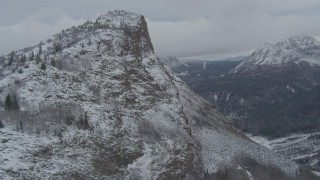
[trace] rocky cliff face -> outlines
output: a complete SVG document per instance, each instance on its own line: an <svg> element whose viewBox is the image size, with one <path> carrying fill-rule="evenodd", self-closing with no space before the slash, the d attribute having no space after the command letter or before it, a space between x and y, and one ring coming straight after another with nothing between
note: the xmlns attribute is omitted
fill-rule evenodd
<svg viewBox="0 0 320 180"><path fill-rule="evenodd" d="M44 179L48 178L59 179L202 179L204 172L212 173L219 167L230 163L235 155L245 153L262 163L276 165L289 174L294 174L299 166L278 156L251 141L238 130L226 122L224 116L218 112L207 102L194 93L178 78L159 62L154 52L144 17L130 12L116 11L98 17L97 22L87 22L80 26L68 29L33 47L14 52L2 59L2 65L0 80L0 94L1 110L1 120L5 127L1 129L0 179ZM6 99L18 105L13 107Z"/></svg>

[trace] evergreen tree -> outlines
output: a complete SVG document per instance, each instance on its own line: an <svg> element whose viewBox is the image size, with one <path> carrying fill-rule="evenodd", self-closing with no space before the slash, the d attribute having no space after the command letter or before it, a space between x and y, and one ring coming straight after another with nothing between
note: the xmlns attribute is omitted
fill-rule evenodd
<svg viewBox="0 0 320 180"><path fill-rule="evenodd" d="M31 62L34 58L34 55L35 57L33 50L29 55L29 59Z"/></svg>
<svg viewBox="0 0 320 180"><path fill-rule="evenodd" d="M85 112L84 125L84 127L82 128L86 129L84 130L89 129L90 126L89 125L87 114L87 112Z"/></svg>
<svg viewBox="0 0 320 180"><path fill-rule="evenodd" d="M210 177L210 175L208 171L208 168L204 174L204 179L206 179Z"/></svg>
<svg viewBox="0 0 320 180"><path fill-rule="evenodd" d="M23 59L25 63L27 59L25 54L23 54Z"/></svg>
<svg viewBox="0 0 320 180"><path fill-rule="evenodd" d="M100 53L100 47L101 41L97 41L97 49Z"/></svg>
<svg viewBox="0 0 320 180"><path fill-rule="evenodd" d="M0 128L4 128L4 126L1 120L0 121Z"/></svg>
<svg viewBox="0 0 320 180"><path fill-rule="evenodd" d="M36 59L36 64L39 64L41 62L41 58L40 54L37 54Z"/></svg>
<svg viewBox="0 0 320 180"><path fill-rule="evenodd" d="M60 32L58 35L58 39L61 40L62 38L62 34Z"/></svg>
<svg viewBox="0 0 320 180"><path fill-rule="evenodd" d="M62 45L58 43L54 43L53 45L55 53L56 52L62 51ZM69 44L68 42L68 46L71 46Z"/></svg>
<svg viewBox="0 0 320 180"><path fill-rule="evenodd" d="M19 106L16 94L13 94L11 98L11 95L9 93L8 94L5 99L4 106L5 110L8 111L15 110L19 110Z"/></svg>
<svg viewBox="0 0 320 180"><path fill-rule="evenodd" d="M24 127L21 119L20 118L19 124L19 128L22 133L24 131Z"/></svg>
<svg viewBox="0 0 320 180"><path fill-rule="evenodd" d="M0 67L3 67L4 65L5 59L6 58L2 55L0 59Z"/></svg>
<svg viewBox="0 0 320 180"><path fill-rule="evenodd" d="M40 42L39 45L39 50L38 54L42 54L42 42Z"/></svg>
<svg viewBox="0 0 320 180"><path fill-rule="evenodd" d="M46 70L46 64L43 62L41 65L41 69L44 70Z"/></svg>
<svg viewBox="0 0 320 180"><path fill-rule="evenodd" d="M12 100L12 108L10 109L15 110L19 110L19 106L17 97L15 93L12 95L11 102Z"/></svg>
<svg viewBox="0 0 320 180"><path fill-rule="evenodd" d="M23 54L22 53L20 60L21 64L25 64L26 60L26 56Z"/></svg>
<svg viewBox="0 0 320 180"><path fill-rule="evenodd" d="M56 67L56 63L54 59L51 59L51 66Z"/></svg>
<svg viewBox="0 0 320 180"><path fill-rule="evenodd" d="M6 111L10 111L12 108L12 102L10 94L8 94L5 99L4 107Z"/></svg>
<svg viewBox="0 0 320 180"><path fill-rule="evenodd" d="M89 46L92 44L90 36L87 44Z"/></svg>
<svg viewBox="0 0 320 180"><path fill-rule="evenodd" d="M121 20L120 23L120 27L121 29L126 27L125 26L124 20Z"/></svg>
<svg viewBox="0 0 320 180"><path fill-rule="evenodd" d="M23 72L22 68L19 68L18 73L20 74L24 73Z"/></svg>
<svg viewBox="0 0 320 180"><path fill-rule="evenodd" d="M11 66L14 60L15 53L13 50L10 54L8 65Z"/></svg>
<svg viewBox="0 0 320 180"><path fill-rule="evenodd" d="M80 129L86 130L90 128L88 121L87 112L85 112L84 118L82 115L80 116L78 121L76 122L76 126Z"/></svg>

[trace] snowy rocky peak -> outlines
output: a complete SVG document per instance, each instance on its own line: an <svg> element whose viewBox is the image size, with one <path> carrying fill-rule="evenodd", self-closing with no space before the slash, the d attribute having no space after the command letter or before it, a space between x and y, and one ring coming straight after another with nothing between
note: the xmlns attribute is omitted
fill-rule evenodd
<svg viewBox="0 0 320 180"><path fill-rule="evenodd" d="M298 64L301 62L306 62L312 66L320 66L320 42L313 37L304 35L299 36L294 36L284 39L273 41L268 42L263 46L254 51L251 56L247 58L238 66L230 72L236 72L244 70L254 69L258 66L271 65L277 66L286 64L290 63L294 63Z"/></svg>
<svg viewBox="0 0 320 180"><path fill-rule="evenodd" d="M194 93L166 67L161 64L153 50L146 23L143 16L121 11L115 11L99 17L96 22L87 22L82 25L65 30L36 46L24 49L2 58L0 72L0 118L5 127L0 130L0 141L6 145L0 147L0 179L200 179L205 172L213 173L221 166L229 164L237 156L244 153L262 163L276 165L292 176L297 170L297 165L250 141L245 135L228 123L222 115L214 109L212 105ZM13 108L21 111L3 111L12 108L12 104L18 104Z"/></svg>
<svg viewBox="0 0 320 180"><path fill-rule="evenodd" d="M24 55L29 58L32 54L35 60L37 55L43 60L51 60L57 57L57 53L61 55L60 57L65 56L73 56L75 59L92 53L98 56L105 53L109 55L126 55L122 53L129 53L133 55L140 56L144 54L153 53L153 46L150 39L146 22L144 16L130 12L119 10L111 11L98 17L94 22L88 21L77 27L74 26L65 30L64 30L45 41L41 41L38 45L20 50L14 53L15 58L19 58ZM8 55L6 60L8 60L10 55Z"/></svg>
<svg viewBox="0 0 320 180"><path fill-rule="evenodd" d="M141 37L145 39L145 44L143 41L141 45L138 46L142 47L143 45L147 46L142 48L145 50L148 48L153 51L153 46L150 39L146 21L145 20L144 16L130 12L125 11L121 10L116 10L118 11L111 11L106 14L99 16L94 24L97 26L106 27L104 28L118 29L123 30L126 35L130 36L131 39L136 39ZM124 46L132 46L132 44L127 44Z"/></svg>
<svg viewBox="0 0 320 180"><path fill-rule="evenodd" d="M143 23L142 15L137 14L130 12L120 10L118 11L109 11L107 14L99 15L96 21L103 25L105 25L112 28L118 28L131 27L135 27L139 26L139 24Z"/></svg>

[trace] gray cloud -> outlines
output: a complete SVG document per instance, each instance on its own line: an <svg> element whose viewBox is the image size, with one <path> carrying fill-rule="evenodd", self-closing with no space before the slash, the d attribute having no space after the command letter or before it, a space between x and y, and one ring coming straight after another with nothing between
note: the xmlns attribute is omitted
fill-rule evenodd
<svg viewBox="0 0 320 180"><path fill-rule="evenodd" d="M62 13L59 9L55 8L56 9L45 9L38 11L31 15L27 16L20 21L15 24L6 26L0 26L0 43L1 53L7 53L11 51L11 50L15 50L23 48L34 45L56 33L61 31L63 28L67 28L76 25L80 24L85 21L82 19L77 20L72 18L66 14Z"/></svg>
<svg viewBox="0 0 320 180"><path fill-rule="evenodd" d="M49 37L65 28L82 23L86 19L93 19L100 13L115 9L124 9L142 14L148 18L149 30L157 53L162 56L169 56L190 57L194 56L206 58L214 56L219 57L225 54L237 54L249 51L261 45L266 41L291 35L306 34L320 37L320 12L316 11L320 8L320 2L317 0L237 0L228 0L224 1L212 0L164 0L160 1L152 0L110 0L106 1L100 0L93 0L89 1L81 0L58 0L54 1L44 0L31 0L27 1L15 0L11 0L6 2L0 8L0 53L7 53L11 50L33 45Z"/></svg>

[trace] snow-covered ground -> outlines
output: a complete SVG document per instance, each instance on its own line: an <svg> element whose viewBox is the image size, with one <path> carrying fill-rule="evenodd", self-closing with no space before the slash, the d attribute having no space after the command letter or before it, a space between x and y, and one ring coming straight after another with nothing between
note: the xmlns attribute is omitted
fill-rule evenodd
<svg viewBox="0 0 320 180"><path fill-rule="evenodd" d="M271 150L272 149L270 145L270 141L266 138L261 136L254 136L251 134L247 134L248 137L255 142Z"/></svg>
<svg viewBox="0 0 320 180"><path fill-rule="evenodd" d="M258 136L254 136L247 134L248 137L255 142L264 146L265 147L285 156L294 161L313 167L315 171L320 172L319 162L320 162L319 156L320 148L320 132L314 132L316 133L297 134L285 137L269 140L263 137Z"/></svg>
<svg viewBox="0 0 320 180"><path fill-rule="evenodd" d="M17 131L13 130L13 127L9 127L4 129L0 129L0 179L8 179L7 172L20 172L27 171L32 168L34 164L29 161L32 159L34 159L33 154L42 147L55 142L59 140L56 138L44 136L35 136L17 132Z"/></svg>

